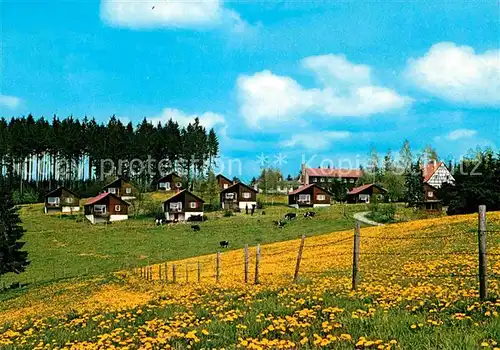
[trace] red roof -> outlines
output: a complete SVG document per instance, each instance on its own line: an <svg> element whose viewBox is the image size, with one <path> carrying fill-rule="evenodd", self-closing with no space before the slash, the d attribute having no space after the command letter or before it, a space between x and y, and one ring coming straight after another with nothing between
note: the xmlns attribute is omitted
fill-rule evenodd
<svg viewBox="0 0 500 350"><path fill-rule="evenodd" d="M302 191L307 189L313 186L314 186L314 184L310 184L305 186L300 187L293 191L288 194L288 195L292 195L302 192Z"/></svg>
<svg viewBox="0 0 500 350"><path fill-rule="evenodd" d="M386 190L379 186L375 184L367 184L357 187L353 188L352 190L347 193L350 194L357 194L373 186L377 187L382 190L386 191Z"/></svg>
<svg viewBox="0 0 500 350"><path fill-rule="evenodd" d="M432 162L434 161L430 162L426 165L422 167L424 179L424 183L428 182L433 175L443 163L444 162Z"/></svg>
<svg viewBox="0 0 500 350"><path fill-rule="evenodd" d="M288 194L288 195L292 195L297 194L311 187L316 187L322 191L330 195L332 195L333 194L329 191L325 189L314 183L300 187L297 189L289 193Z"/></svg>
<svg viewBox="0 0 500 350"><path fill-rule="evenodd" d="M328 177L351 178L358 178L362 176L362 171L358 169L352 169L330 168L307 168L306 171L307 175L311 176Z"/></svg>
<svg viewBox="0 0 500 350"><path fill-rule="evenodd" d="M94 204L102 199L107 197L107 196L111 194L106 192L104 193L102 193L95 197L89 199L85 205L90 205Z"/></svg>

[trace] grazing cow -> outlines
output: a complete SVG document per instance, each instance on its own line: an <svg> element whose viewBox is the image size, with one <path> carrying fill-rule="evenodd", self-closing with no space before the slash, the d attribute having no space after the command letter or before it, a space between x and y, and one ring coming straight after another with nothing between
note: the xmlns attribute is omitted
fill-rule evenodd
<svg viewBox="0 0 500 350"><path fill-rule="evenodd" d="M191 227L193 231L200 231L201 229L199 225L192 225Z"/></svg>
<svg viewBox="0 0 500 350"><path fill-rule="evenodd" d="M229 241L222 241L219 243L221 248L228 248L229 244Z"/></svg>
<svg viewBox="0 0 500 350"><path fill-rule="evenodd" d="M156 226L161 226L165 224L166 223L165 221L167 220L160 218L155 220Z"/></svg>
<svg viewBox="0 0 500 350"><path fill-rule="evenodd" d="M311 218L315 217L316 213L312 211L307 211L309 212L305 212L304 215L305 218Z"/></svg>
<svg viewBox="0 0 500 350"><path fill-rule="evenodd" d="M278 228L283 228L286 224L286 222L281 220L277 221L273 221L273 222L277 227Z"/></svg>
<svg viewBox="0 0 500 350"><path fill-rule="evenodd" d="M251 210L251 214L253 217L256 207L256 206L257 205L253 204Z"/></svg>
<svg viewBox="0 0 500 350"><path fill-rule="evenodd" d="M247 205L246 203L245 208L245 214L248 215L249 213L248 203Z"/></svg>
<svg viewBox="0 0 500 350"><path fill-rule="evenodd" d="M267 212L263 211L262 210L261 215L266 215L266 213Z"/></svg>
<svg viewBox="0 0 500 350"><path fill-rule="evenodd" d="M287 213L284 217L285 219L290 220L296 219L296 213Z"/></svg>

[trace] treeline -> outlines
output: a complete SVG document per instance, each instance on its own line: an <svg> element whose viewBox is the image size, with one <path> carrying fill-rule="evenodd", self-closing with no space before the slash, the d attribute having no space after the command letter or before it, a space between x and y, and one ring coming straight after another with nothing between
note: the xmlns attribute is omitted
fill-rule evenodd
<svg viewBox="0 0 500 350"><path fill-rule="evenodd" d="M94 119L85 118L81 120L71 117L61 119L55 116L50 121L42 117L35 119L31 114L26 117L13 118L8 121L4 118L0 119L0 177L22 193L28 188L34 188L39 194L62 184L76 188L90 188L96 183L102 182L106 176L121 175L146 185L159 177L161 173L165 173L174 169L185 174L186 186L192 186L192 179L195 175L204 172L218 154L219 145L216 133L213 129L207 131L200 123L198 119L184 127L172 120L154 125L146 119L135 126L131 123L125 124L113 115L107 123L99 123Z"/></svg>
<svg viewBox="0 0 500 350"><path fill-rule="evenodd" d="M459 214L464 214L477 212L479 205L486 205L488 211L496 211L500 210L500 152L496 154L491 150L475 152L475 154L465 158L453 168L455 183L454 185L445 184L441 189L440 194L444 204L448 206L448 214L452 215Z"/></svg>

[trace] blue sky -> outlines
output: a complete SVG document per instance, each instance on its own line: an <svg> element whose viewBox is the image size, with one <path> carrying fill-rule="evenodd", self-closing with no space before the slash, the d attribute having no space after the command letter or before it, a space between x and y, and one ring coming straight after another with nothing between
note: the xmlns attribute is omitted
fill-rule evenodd
<svg viewBox="0 0 500 350"><path fill-rule="evenodd" d="M6 117L32 114L36 116L93 116L102 121L114 114L126 121L137 122L145 117L154 120L173 118L184 124L194 116L200 116L202 122L218 131L226 174L229 158L241 160L244 180L256 174L261 165L257 156L266 155L272 166L280 153L280 166L285 174L297 174L303 157L316 167L323 159L331 159L336 167L341 159L365 159L372 146L384 154L390 147L395 153L407 137L416 151L431 143L443 158L456 158L477 146L500 148L500 9L497 1L432 2L428 1L297 1L229 2L207 1L103 1L5 1L1 3L1 58L0 115Z"/></svg>

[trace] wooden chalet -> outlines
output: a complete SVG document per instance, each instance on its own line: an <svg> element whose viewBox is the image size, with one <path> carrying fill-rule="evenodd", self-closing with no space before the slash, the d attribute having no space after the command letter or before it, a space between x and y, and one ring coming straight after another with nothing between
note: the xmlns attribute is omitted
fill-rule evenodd
<svg viewBox="0 0 500 350"><path fill-rule="evenodd" d="M45 204L44 209L45 213L58 212L68 213L77 212L80 210L79 202L81 198L80 196L71 190L64 187L58 187L58 188L50 192L45 195Z"/></svg>
<svg viewBox="0 0 500 350"><path fill-rule="evenodd" d="M100 194L94 198L90 198L84 206L84 215L92 224L126 220L128 219L128 214L129 204L114 194L107 192Z"/></svg>
<svg viewBox="0 0 500 350"><path fill-rule="evenodd" d="M218 174L216 177L219 187L220 191L221 191L228 188L234 184L234 182L228 178L221 174Z"/></svg>
<svg viewBox="0 0 500 350"><path fill-rule="evenodd" d="M442 211L442 201L439 197L439 190L444 183L454 184L455 180L452 174L443 162L431 161L422 167L422 170L424 178L425 201L417 204L420 210L429 210Z"/></svg>
<svg viewBox="0 0 500 350"><path fill-rule="evenodd" d="M203 216L204 213L203 208L204 204L204 200L187 190L182 190L174 195L164 202L163 206L166 219L174 221L186 221L192 216Z"/></svg>
<svg viewBox="0 0 500 350"><path fill-rule="evenodd" d="M104 186L103 191L114 195L124 200L128 200L135 199L137 195L137 190L133 184L129 181L123 178L119 177L108 185Z"/></svg>
<svg viewBox="0 0 500 350"><path fill-rule="evenodd" d="M288 194L288 202L289 206L297 208L306 207L323 207L330 206L332 194L328 191L322 188L318 184L313 183L305 186L300 187L293 191Z"/></svg>
<svg viewBox="0 0 500 350"><path fill-rule="evenodd" d="M157 181L157 189L159 190L170 191L180 191L182 188L182 179L177 173L173 172L169 174L165 176L164 176Z"/></svg>
<svg viewBox="0 0 500 350"><path fill-rule="evenodd" d="M377 199L381 200L387 194L387 190L378 185L374 184L368 184L353 188L347 194L347 203L370 203L372 197L377 195Z"/></svg>
<svg viewBox="0 0 500 350"><path fill-rule="evenodd" d="M428 183L424 183L425 199L425 201L417 204L420 210L430 210L441 211L442 209L442 200L438 198L438 193L439 189L433 186Z"/></svg>
<svg viewBox="0 0 500 350"><path fill-rule="evenodd" d="M305 164L302 164L301 170L300 181L301 185L304 186L314 183L320 185L325 183L337 181L346 184L346 186L349 190L355 187L357 180L362 176L363 172L358 169L327 168L307 168Z"/></svg>
<svg viewBox="0 0 500 350"><path fill-rule="evenodd" d="M220 202L223 210L245 209L247 206L250 210L255 205L257 205L257 191L253 188L241 182L237 182L225 189L220 192Z"/></svg>

